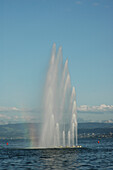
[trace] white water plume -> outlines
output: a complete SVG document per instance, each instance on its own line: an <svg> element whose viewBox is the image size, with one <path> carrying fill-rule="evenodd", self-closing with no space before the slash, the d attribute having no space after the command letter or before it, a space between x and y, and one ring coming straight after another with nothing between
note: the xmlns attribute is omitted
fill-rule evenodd
<svg viewBox="0 0 113 170"><path fill-rule="evenodd" d="M63 147L65 147L65 131L63 131Z"/></svg>
<svg viewBox="0 0 113 170"><path fill-rule="evenodd" d="M68 145L70 148L70 131L68 131Z"/></svg>
<svg viewBox="0 0 113 170"><path fill-rule="evenodd" d="M58 148L62 143L64 148L66 144L66 137L64 136L68 136L67 142L69 146L74 146L75 144L74 139L76 136L76 146L77 144L77 116L76 105L75 92L75 88L73 87L72 89L71 85L71 81L68 66L68 61L67 59L64 65L63 64L62 50L61 46L58 50L58 53L56 53L56 46L54 43L53 45L50 62L49 67L46 78L44 94L43 112L44 112L43 126L41 135L40 144L41 147L53 147L57 146ZM68 125L71 130L67 131L63 128L63 124ZM76 135L74 134L76 131ZM71 137L72 134L72 139Z"/></svg>

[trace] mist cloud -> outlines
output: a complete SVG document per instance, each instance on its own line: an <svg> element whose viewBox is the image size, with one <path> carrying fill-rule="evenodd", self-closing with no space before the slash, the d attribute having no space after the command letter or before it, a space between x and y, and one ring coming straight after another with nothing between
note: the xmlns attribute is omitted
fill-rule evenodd
<svg viewBox="0 0 113 170"><path fill-rule="evenodd" d="M100 113L111 112L112 114L113 110L113 105L108 105L102 104L98 106L94 106L82 105L78 107L77 106L77 111L81 113ZM17 112L15 113L20 112L29 112L34 113L32 112L37 113L41 113L42 111L42 109L31 109L25 108L11 107L0 107L0 111L1 113L10 112Z"/></svg>
<svg viewBox="0 0 113 170"><path fill-rule="evenodd" d="M109 112L113 113L113 105L109 105L101 104L103 105L95 106L81 105L81 106L77 108L77 111L81 113L102 113Z"/></svg>

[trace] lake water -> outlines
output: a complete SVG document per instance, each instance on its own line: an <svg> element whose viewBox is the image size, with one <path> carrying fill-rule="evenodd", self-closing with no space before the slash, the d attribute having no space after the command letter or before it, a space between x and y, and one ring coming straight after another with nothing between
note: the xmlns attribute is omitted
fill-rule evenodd
<svg viewBox="0 0 113 170"><path fill-rule="evenodd" d="M29 145L29 141L25 140L9 140L11 141L0 140L0 169L6 170L5 169L11 170L16 169L16 170L21 169L33 169L31 170L40 169L54 169L58 170L79 169L83 170L88 169L95 169L95 170L99 169L104 170L109 169L113 170L113 138L105 138L100 140L99 139L88 138L86 139L79 139L79 145L83 145L83 148L73 149L68 149L70 148L65 149L21 149L30 146ZM8 146L7 147L6 142L8 142ZM98 143L98 139L100 142L101 143Z"/></svg>

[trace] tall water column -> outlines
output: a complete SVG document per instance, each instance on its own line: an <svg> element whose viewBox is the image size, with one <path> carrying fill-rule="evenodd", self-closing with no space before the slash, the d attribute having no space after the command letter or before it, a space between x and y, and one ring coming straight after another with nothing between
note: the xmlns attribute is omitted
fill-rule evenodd
<svg viewBox="0 0 113 170"><path fill-rule="evenodd" d="M75 136L76 138L76 146L77 144L77 118L76 105L75 92L75 88L71 86L71 81L68 66L68 61L67 59L64 65L63 63L62 50L61 46L56 54L56 50L56 46L57 45L53 44L52 52L47 74L46 77L44 92L43 97L43 114L44 112L43 119L43 124L40 142L40 146L43 147L59 147L62 143L64 147L68 144L68 145L73 146L75 145L74 140ZM62 124L68 124L69 129L66 133L65 129L62 129ZM68 140L66 143L66 136L68 136ZM76 136L75 134L76 131Z"/></svg>

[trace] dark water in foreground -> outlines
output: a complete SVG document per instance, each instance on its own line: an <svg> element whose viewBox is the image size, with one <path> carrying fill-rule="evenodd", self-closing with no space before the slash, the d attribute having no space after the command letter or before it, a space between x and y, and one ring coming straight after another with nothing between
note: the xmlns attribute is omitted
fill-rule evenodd
<svg viewBox="0 0 113 170"><path fill-rule="evenodd" d="M99 145L98 143L98 139L81 139L79 140L79 144L83 146L83 148L73 149L22 149L16 149L17 146L24 146L24 147L28 145L27 141L17 140L13 141L9 141L9 145L7 147L2 141L4 148L0 145L0 169L6 169L10 170L17 169L15 170L22 169L34 169L32 170L39 169L55 169L59 170L59 169L63 170L74 169L79 169L83 170L88 169L96 169L94 170L100 169L104 170L109 169L113 170L113 138L108 138L104 139L101 139Z"/></svg>

